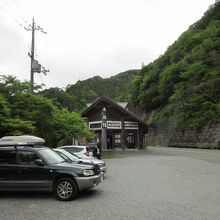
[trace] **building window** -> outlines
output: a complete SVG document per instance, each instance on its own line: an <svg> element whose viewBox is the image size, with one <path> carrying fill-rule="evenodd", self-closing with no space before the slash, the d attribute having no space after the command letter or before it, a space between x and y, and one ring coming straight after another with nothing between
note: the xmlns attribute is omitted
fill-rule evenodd
<svg viewBox="0 0 220 220"><path fill-rule="evenodd" d="M120 144L121 142L121 135L119 134L115 134L115 142L116 144Z"/></svg>
<svg viewBox="0 0 220 220"><path fill-rule="evenodd" d="M115 139L115 143L121 143L121 140L119 139Z"/></svg>
<svg viewBox="0 0 220 220"><path fill-rule="evenodd" d="M133 134L129 134L127 138L127 142L130 144L133 144L134 142L134 135Z"/></svg>
<svg viewBox="0 0 220 220"><path fill-rule="evenodd" d="M119 138L120 140L121 136L120 134L116 134L115 137L117 140Z"/></svg>

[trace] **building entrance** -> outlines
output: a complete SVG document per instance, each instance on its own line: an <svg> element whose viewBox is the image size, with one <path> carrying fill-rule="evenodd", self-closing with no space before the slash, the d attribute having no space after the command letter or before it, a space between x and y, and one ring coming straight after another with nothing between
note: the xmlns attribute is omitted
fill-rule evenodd
<svg viewBox="0 0 220 220"><path fill-rule="evenodd" d="M135 138L134 133L128 133L127 140L127 147L133 149L131 148L135 148Z"/></svg>
<svg viewBox="0 0 220 220"><path fill-rule="evenodd" d="M113 149L113 136L112 138L113 135L111 134L113 133L108 131L107 134L107 149Z"/></svg>
<svg viewBox="0 0 220 220"><path fill-rule="evenodd" d="M121 132L119 131L113 130L115 131L109 130L107 132L107 149L110 149L121 148Z"/></svg>

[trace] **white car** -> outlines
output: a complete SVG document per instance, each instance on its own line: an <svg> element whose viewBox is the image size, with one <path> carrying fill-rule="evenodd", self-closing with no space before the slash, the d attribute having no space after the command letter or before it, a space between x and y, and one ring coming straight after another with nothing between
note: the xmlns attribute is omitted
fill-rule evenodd
<svg viewBox="0 0 220 220"><path fill-rule="evenodd" d="M101 172L106 173L107 170L105 162L101 160L93 158L80 158L73 153L71 153L64 149L58 148L54 149L52 149L56 152L62 157L65 159L69 160L73 162L77 162L88 163L99 165Z"/></svg>
<svg viewBox="0 0 220 220"><path fill-rule="evenodd" d="M62 146L58 148L63 149L64 149L71 153L73 153L79 157L80 158L93 158L93 154L91 150L90 150L88 146L79 146L71 145L69 146Z"/></svg>

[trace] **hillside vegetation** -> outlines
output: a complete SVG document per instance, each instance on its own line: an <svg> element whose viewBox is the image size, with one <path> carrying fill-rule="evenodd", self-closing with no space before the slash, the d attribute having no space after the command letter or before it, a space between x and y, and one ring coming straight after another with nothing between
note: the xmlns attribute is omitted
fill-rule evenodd
<svg viewBox="0 0 220 220"><path fill-rule="evenodd" d="M165 53L156 60L148 65L142 68L139 75L132 80L131 97L130 102L135 106L140 108L145 112L149 112L156 109L166 109L166 111L161 111L147 122L153 123L160 119L174 116L178 122L179 127L186 129L197 129L201 128L209 122L220 118L220 4L219 2L209 8L209 9L199 21L194 24L185 32L169 47Z"/></svg>
<svg viewBox="0 0 220 220"><path fill-rule="evenodd" d="M56 101L63 107L67 107L70 111L77 111L79 112L85 108L87 103L92 102L101 96L108 96L108 97L118 101L123 101L128 100L127 96L129 91L130 82L133 77L138 74L138 70L128 70L130 71L123 72L109 78L103 78L99 76L95 76L86 80L81 81L77 81L77 83L67 86L65 90L58 88L51 88L43 91L42 93L43 95Z"/></svg>
<svg viewBox="0 0 220 220"><path fill-rule="evenodd" d="M80 115L74 112L70 112L66 109L58 106L49 99L37 94L30 94L29 91L30 86L28 82L22 82L11 76L0 76L0 120L1 124L0 129L0 137L4 136L13 135L32 134L44 138L48 146L54 147L59 145L72 144L72 138L86 137L89 138L93 137L93 133L90 132L88 127ZM34 90L40 89L40 86L36 86Z"/></svg>

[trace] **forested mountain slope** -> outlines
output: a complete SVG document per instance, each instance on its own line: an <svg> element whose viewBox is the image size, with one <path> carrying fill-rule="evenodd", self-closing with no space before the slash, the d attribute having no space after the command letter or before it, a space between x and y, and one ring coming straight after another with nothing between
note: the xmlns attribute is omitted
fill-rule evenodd
<svg viewBox="0 0 220 220"><path fill-rule="evenodd" d="M139 75L132 81L131 98L130 103L137 110L144 112L148 123L152 124L154 129L152 135L158 134L157 125L171 119L176 122L172 127L174 132L181 131L183 136L187 133L194 132L201 130L208 126L215 126L220 117L220 3L218 2L211 6L201 19L194 24L185 32L169 47L165 53L152 63L142 68ZM174 133L170 132L168 136L165 135L166 143L170 144L173 137ZM197 140L190 139L190 143L195 142L199 142L199 136ZM166 122L164 129L170 123ZM161 143L165 140L162 138Z"/></svg>
<svg viewBox="0 0 220 220"><path fill-rule="evenodd" d="M138 74L138 70L128 70L128 71L120 73L116 75L109 78L103 78L99 76L95 76L86 80L80 81L74 84L67 86L65 90L58 88L51 88L43 91L42 94L47 97L57 101L62 107L67 107L69 110L80 111L86 107L86 104L92 102L101 96L106 96L115 100L120 101L125 101L129 99L127 97L130 86L130 82L133 77Z"/></svg>

